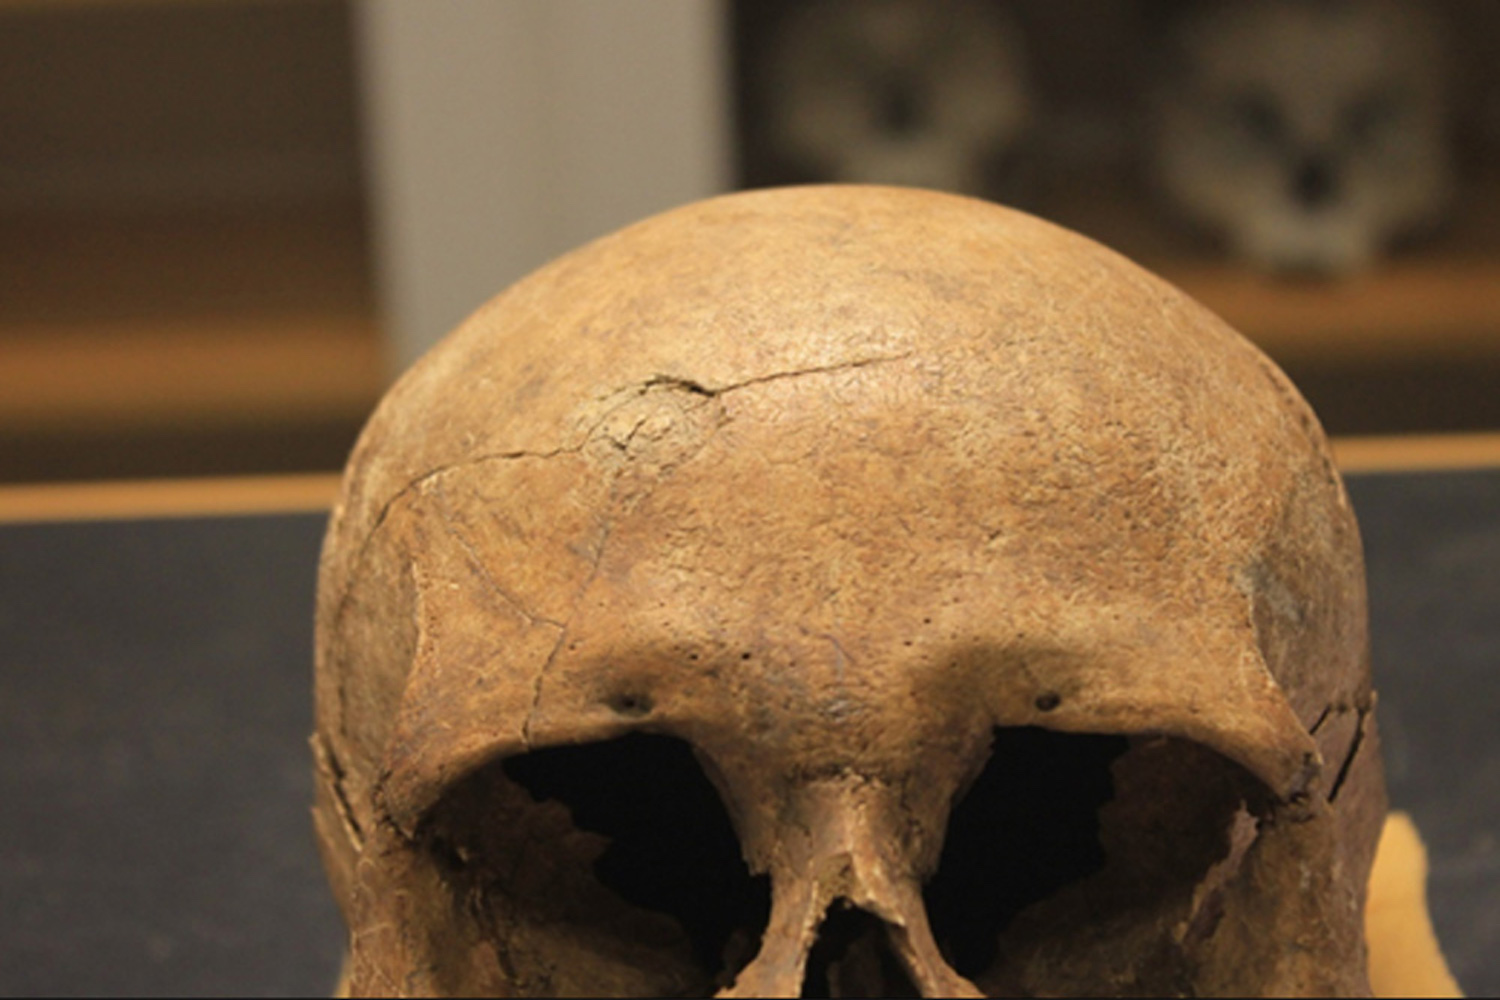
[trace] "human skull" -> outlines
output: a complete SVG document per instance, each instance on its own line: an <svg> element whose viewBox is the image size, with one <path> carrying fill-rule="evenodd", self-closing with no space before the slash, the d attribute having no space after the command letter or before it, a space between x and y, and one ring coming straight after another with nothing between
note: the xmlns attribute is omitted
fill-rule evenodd
<svg viewBox="0 0 1500 1000"><path fill-rule="evenodd" d="M1014 180L1006 175L1027 123L1030 105L1021 35L1004 10L985 0L817 0L790 8L757 79L764 93L767 144L779 159L823 181L912 185L981 195Z"/></svg>
<svg viewBox="0 0 1500 1000"><path fill-rule="evenodd" d="M1266 270L1344 273L1367 267L1396 240L1435 223L1447 201L1451 183L1437 30L1420 5L1396 0L1259 0L1193 6L1177 25L1178 71L1167 78L1157 101L1154 162L1161 189L1186 216L1225 237L1235 255Z"/></svg>
<svg viewBox="0 0 1500 1000"><path fill-rule="evenodd" d="M349 984L355 994L863 995L1364 992L1363 889L1384 806L1368 676L1362 561L1355 521L1313 413L1261 353L1176 290L1091 241L1020 213L962 197L899 189L833 186L729 195L661 215L564 256L483 307L402 379L377 409L354 452L327 535L319 582L316 697L317 833L350 930Z"/></svg>

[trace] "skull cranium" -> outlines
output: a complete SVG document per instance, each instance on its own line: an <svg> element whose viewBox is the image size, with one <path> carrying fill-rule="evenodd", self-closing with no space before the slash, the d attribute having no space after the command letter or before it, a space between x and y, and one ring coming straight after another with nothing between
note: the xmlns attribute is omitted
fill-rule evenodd
<svg viewBox="0 0 1500 1000"><path fill-rule="evenodd" d="M887 188L829 187L750 193L712 200L646 221L562 258L489 303L405 376L378 409L357 446L327 535L319 589L317 690L318 834L350 928L354 993L847 994L1365 992L1362 893L1384 805L1367 668L1362 561L1355 523L1316 420L1282 375L1249 344L1172 288L1090 241L1016 212L954 196Z"/></svg>

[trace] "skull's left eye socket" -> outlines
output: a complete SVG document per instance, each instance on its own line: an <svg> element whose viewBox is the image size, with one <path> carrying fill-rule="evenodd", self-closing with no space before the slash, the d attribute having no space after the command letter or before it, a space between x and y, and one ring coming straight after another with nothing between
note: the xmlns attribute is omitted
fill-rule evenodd
<svg viewBox="0 0 1500 1000"><path fill-rule="evenodd" d="M1120 736L1057 733L1035 727L995 729L989 762L952 812L938 871L924 889L933 932L955 970L972 979L981 979L997 957L999 934L1021 911L1101 869L1107 860L1099 838L1099 809L1115 795L1109 767L1127 749L1127 740Z"/></svg>
<svg viewBox="0 0 1500 1000"><path fill-rule="evenodd" d="M452 788L430 818L428 842L466 898L466 903L521 992L665 995L706 994L727 985L756 952L769 910L769 880L750 876L722 801L685 742L664 736L634 734L605 742L542 749L489 764Z"/></svg>

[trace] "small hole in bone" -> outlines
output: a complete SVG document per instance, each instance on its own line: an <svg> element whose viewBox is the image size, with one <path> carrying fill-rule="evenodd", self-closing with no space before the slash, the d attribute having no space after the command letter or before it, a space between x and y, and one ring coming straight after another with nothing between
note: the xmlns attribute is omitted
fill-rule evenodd
<svg viewBox="0 0 1500 1000"><path fill-rule="evenodd" d="M1061 703L1061 696L1054 692L1044 692L1036 697L1034 704L1039 711L1046 712L1054 711Z"/></svg>
<svg viewBox="0 0 1500 1000"><path fill-rule="evenodd" d="M654 704L650 696L643 693L621 692L613 695L607 700L608 707L618 714L633 717L638 717L646 715L652 711Z"/></svg>

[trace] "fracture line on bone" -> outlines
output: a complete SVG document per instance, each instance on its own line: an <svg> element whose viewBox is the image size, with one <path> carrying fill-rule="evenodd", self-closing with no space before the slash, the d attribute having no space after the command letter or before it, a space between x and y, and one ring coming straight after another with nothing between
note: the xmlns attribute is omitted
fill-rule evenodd
<svg viewBox="0 0 1500 1000"><path fill-rule="evenodd" d="M532 725L539 706L546 677L569 637L572 620L578 606L598 575L608 541L613 529L612 523L606 522L603 526L588 576L579 588L574 600L574 607L567 621L562 624L557 640L537 673L533 686L532 701L522 725L521 736L523 746L528 752L532 747Z"/></svg>
<svg viewBox="0 0 1500 1000"><path fill-rule="evenodd" d="M435 487L444 532L464 550L471 564L496 594L526 620L529 625L544 625L563 629L563 623L529 611L519 599L500 585L466 536L453 523L452 512L440 480Z"/></svg>
<svg viewBox="0 0 1500 1000"><path fill-rule="evenodd" d="M1348 749L1327 795L1327 800L1331 803L1335 800L1342 788L1363 745L1372 708L1368 706L1358 709L1358 720Z"/></svg>

